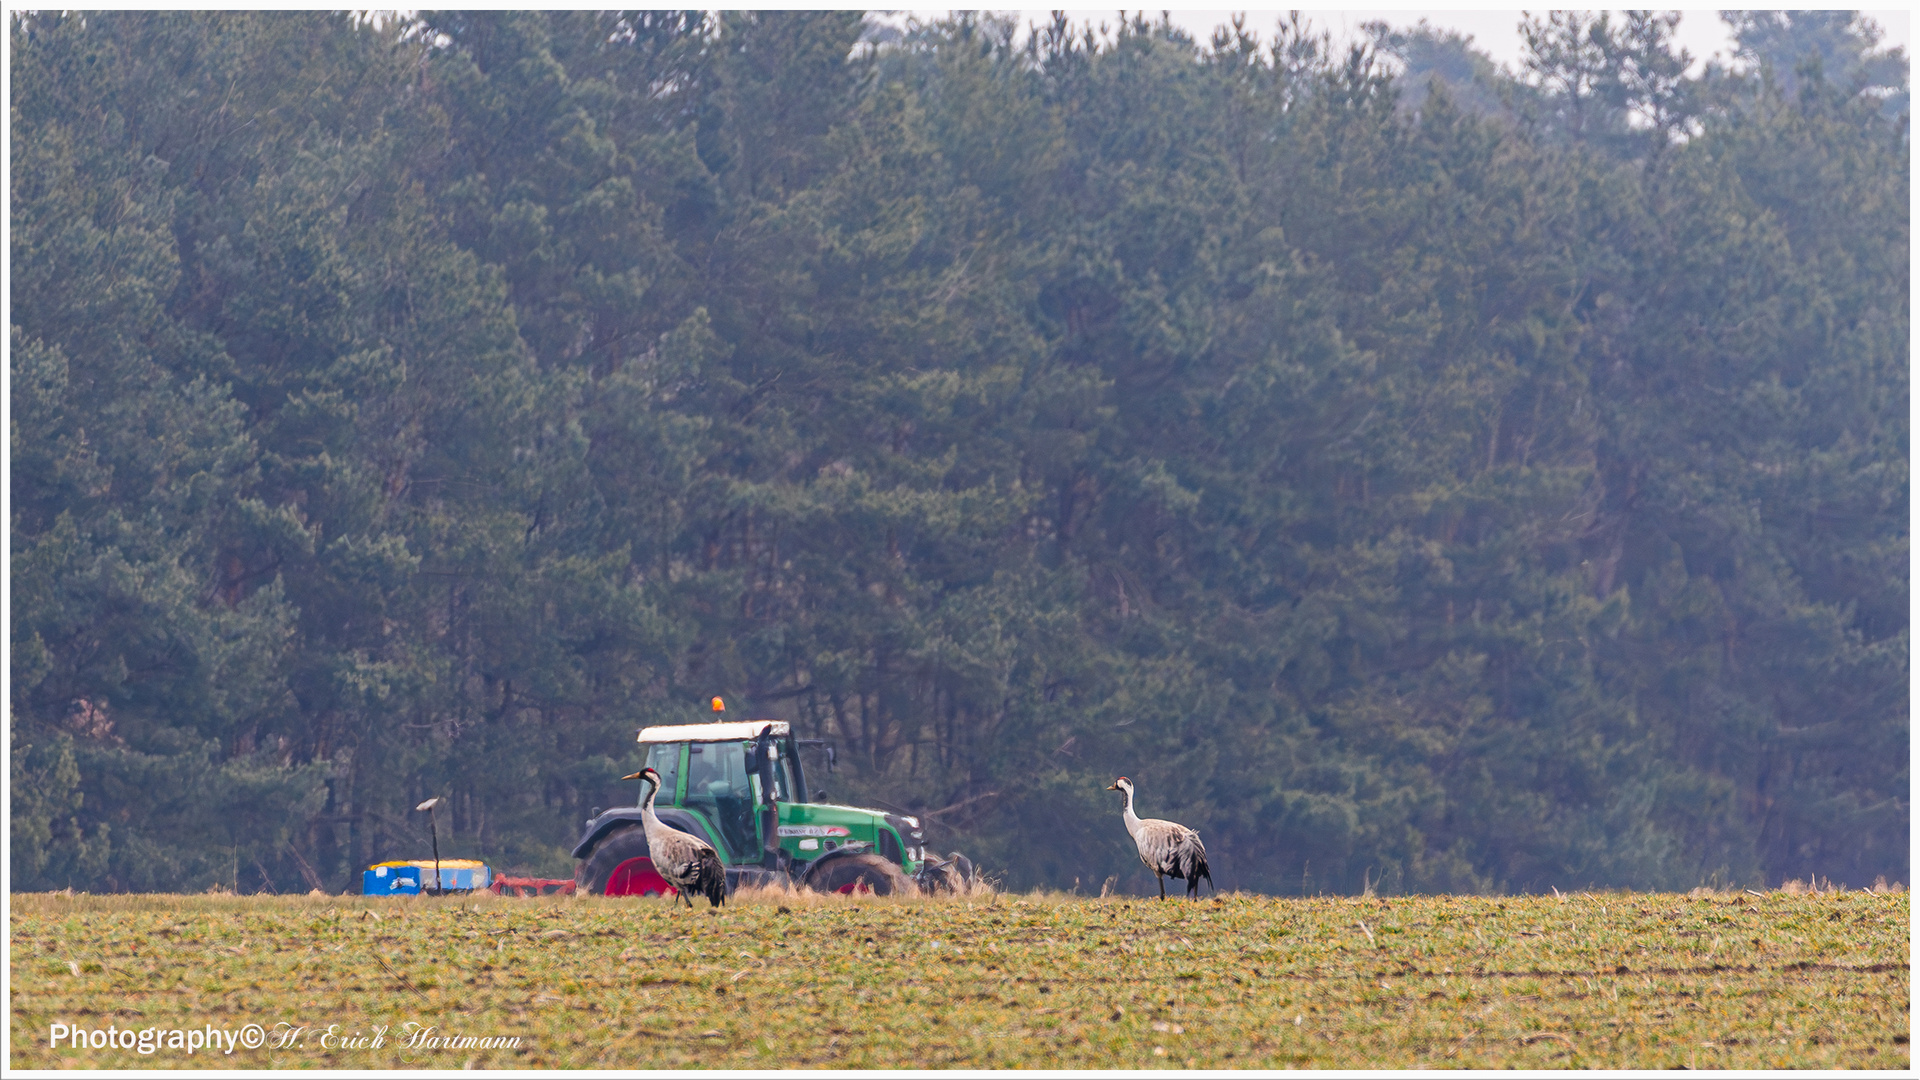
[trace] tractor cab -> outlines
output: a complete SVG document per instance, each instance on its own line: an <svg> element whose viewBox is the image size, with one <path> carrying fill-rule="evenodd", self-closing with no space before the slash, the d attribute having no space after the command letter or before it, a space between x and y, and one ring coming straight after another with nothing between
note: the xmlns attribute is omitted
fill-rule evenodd
<svg viewBox="0 0 1920 1080"><path fill-rule="evenodd" d="M799 752L802 745L826 745L819 740L797 740L786 721L757 720L648 727L637 734L645 764L659 772L662 787L655 798L655 812L663 823L711 844L727 868L728 886L784 880L819 888L865 887L883 891L905 884L922 870L925 857L921 823L917 818L866 808L811 802ZM575 880L589 892L614 895L651 890L654 877L638 828L643 791L636 785L635 805L595 813L572 854L579 862Z"/></svg>
<svg viewBox="0 0 1920 1080"><path fill-rule="evenodd" d="M764 807L806 802L796 745L785 722L763 721L644 728L638 739L646 753L646 764L661 773L663 789L656 798L656 806L669 805L695 810L717 827L733 862L766 849L761 811Z"/></svg>

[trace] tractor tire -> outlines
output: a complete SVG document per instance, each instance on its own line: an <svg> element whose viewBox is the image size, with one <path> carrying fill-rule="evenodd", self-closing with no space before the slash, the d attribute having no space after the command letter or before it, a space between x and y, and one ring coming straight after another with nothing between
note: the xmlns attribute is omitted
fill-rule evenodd
<svg viewBox="0 0 1920 1080"><path fill-rule="evenodd" d="M641 895L652 892L674 897L678 892L658 877L650 858L650 851L642 825L630 824L616 827L606 834L576 869L576 890L592 895L608 895L610 885L614 895Z"/></svg>
<svg viewBox="0 0 1920 1080"><path fill-rule="evenodd" d="M919 891L913 881L895 864L878 855L866 853L822 859L809 869L799 883L804 887L820 893L842 893L869 892L874 895L915 895Z"/></svg>

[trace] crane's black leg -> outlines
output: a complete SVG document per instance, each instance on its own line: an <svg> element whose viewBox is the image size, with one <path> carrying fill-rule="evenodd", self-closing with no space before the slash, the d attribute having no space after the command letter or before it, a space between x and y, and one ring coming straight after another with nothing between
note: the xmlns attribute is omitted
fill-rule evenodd
<svg viewBox="0 0 1920 1080"><path fill-rule="evenodd" d="M1164 877L1156 870L1156 880L1159 887L1160 899L1164 900L1166 896L1164 886Z"/></svg>

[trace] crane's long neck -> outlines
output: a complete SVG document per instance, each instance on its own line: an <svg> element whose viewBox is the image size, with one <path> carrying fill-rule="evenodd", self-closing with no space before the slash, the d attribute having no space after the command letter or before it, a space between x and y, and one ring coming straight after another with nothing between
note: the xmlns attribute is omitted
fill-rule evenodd
<svg viewBox="0 0 1920 1080"><path fill-rule="evenodd" d="M649 832L655 831L662 826L654 811L654 801L660 785L656 782L649 780L644 782L647 790L642 803L642 817L644 829Z"/></svg>
<svg viewBox="0 0 1920 1080"><path fill-rule="evenodd" d="M1123 814L1123 821L1130 835L1137 835L1141 826L1141 820L1135 812L1133 805L1133 792L1130 786L1122 789L1125 800Z"/></svg>

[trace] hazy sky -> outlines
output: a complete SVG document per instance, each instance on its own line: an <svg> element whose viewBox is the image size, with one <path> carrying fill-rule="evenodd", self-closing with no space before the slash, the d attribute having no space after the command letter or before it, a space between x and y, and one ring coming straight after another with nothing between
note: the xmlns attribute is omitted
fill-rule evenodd
<svg viewBox="0 0 1920 1080"><path fill-rule="evenodd" d="M1397 26L1413 25L1423 18L1434 26L1456 30L1475 39L1473 43L1499 63L1516 67L1522 47L1517 28L1522 16L1522 9L1455 11L1357 8L1302 10L1302 15L1317 27L1332 31L1336 39L1359 37L1362 24L1377 20ZM1173 21L1204 43L1214 27L1228 23L1237 10L1246 12L1246 25L1266 40L1272 27L1286 14L1285 9L1180 8L1163 4L1144 9L1154 19L1162 9L1169 10ZM1699 61L1730 51L1730 37L1716 10L1685 11L1676 33L1677 41ZM1910 51L1910 13L1906 10L1866 11L1884 30L1882 45L1898 45ZM1119 8L1065 9L1076 23L1086 20L1115 23ZM1024 23L1043 24L1050 19L1049 9L996 9L1016 12ZM947 8L917 8L902 10L924 19L945 15ZM1533 10L1540 14L1550 9L1544 6Z"/></svg>

